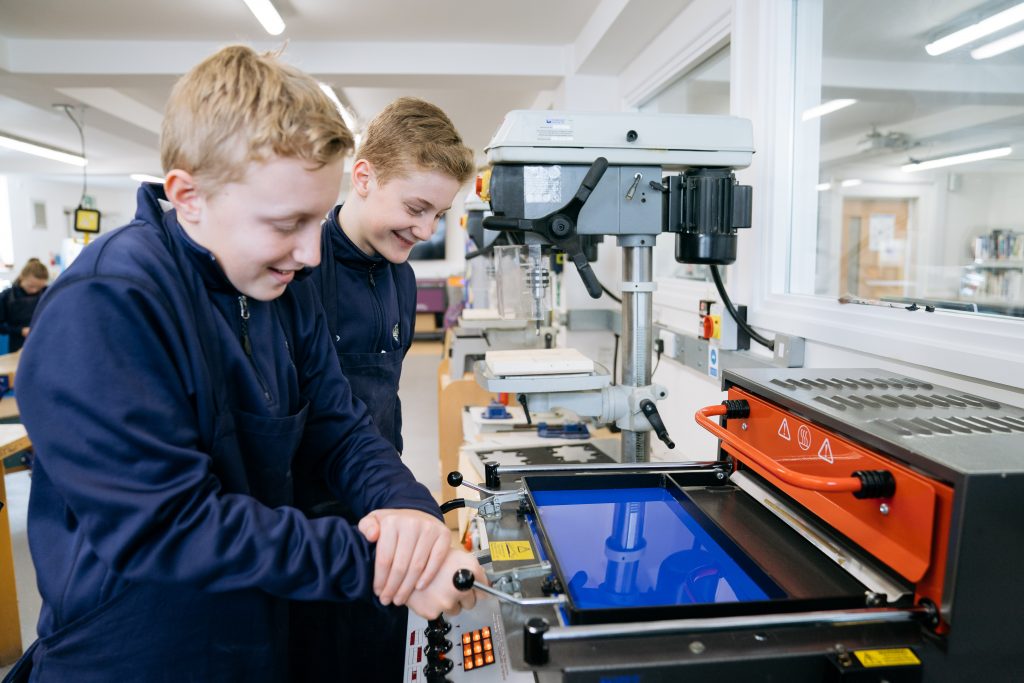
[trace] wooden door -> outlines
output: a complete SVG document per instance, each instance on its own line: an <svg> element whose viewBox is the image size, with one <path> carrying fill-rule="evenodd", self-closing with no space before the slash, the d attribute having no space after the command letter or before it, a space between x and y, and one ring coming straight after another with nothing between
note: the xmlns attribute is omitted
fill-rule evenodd
<svg viewBox="0 0 1024 683"><path fill-rule="evenodd" d="M909 199L854 199L846 198L843 204L843 229L840 268L840 295L849 294L862 298L876 299L907 296L910 286L906 265L909 261L910 241L908 231Z"/></svg>

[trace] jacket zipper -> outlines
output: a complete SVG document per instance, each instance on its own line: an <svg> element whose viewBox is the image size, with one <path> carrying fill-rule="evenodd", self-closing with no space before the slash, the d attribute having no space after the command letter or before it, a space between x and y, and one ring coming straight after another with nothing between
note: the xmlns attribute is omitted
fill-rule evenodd
<svg viewBox="0 0 1024 683"><path fill-rule="evenodd" d="M378 332L377 347L384 353L384 334L386 333L385 326L384 313L383 306L379 299L379 293L376 289L376 285L373 273L375 264L371 264L368 273L368 281L373 297Z"/></svg>
<svg viewBox="0 0 1024 683"><path fill-rule="evenodd" d="M244 294L238 297L240 309L241 333L241 340L243 349L250 362L257 380L260 385L266 400L271 400L269 388L261 374L254 358L251 341L248 329L248 322L250 315L247 298Z"/></svg>

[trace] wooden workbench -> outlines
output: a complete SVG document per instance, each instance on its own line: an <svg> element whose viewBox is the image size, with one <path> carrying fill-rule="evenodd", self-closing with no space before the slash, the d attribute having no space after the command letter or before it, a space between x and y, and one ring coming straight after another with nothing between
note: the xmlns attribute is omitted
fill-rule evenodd
<svg viewBox="0 0 1024 683"><path fill-rule="evenodd" d="M3 458L31 447L28 436L23 426L19 424L0 424L0 501L5 505L0 511L0 616L0 666L10 664L22 654L21 632L14 569L14 563L4 477Z"/></svg>

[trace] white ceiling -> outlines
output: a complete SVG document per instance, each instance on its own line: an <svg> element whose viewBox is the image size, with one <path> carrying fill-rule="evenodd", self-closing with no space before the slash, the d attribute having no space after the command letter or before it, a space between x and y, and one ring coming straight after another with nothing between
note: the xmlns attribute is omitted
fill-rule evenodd
<svg viewBox="0 0 1024 683"><path fill-rule="evenodd" d="M442 106L482 162L484 146L508 110L529 107L559 88L566 77L576 73L617 76L690 0L519 0L513 3L469 2L462 0L379 0L372 2L340 2L336 0L274 0L288 28L280 38L269 37L240 0L178 0L174 3L151 0L93 0L85 3L62 0L0 0L0 131L74 152L79 148L78 133L63 111L52 109L54 103L84 104L90 175L160 172L157 148L160 117L172 84L184 71L223 44L242 41L261 49L274 49L287 41L285 58L333 87L364 124L389 102L402 95L416 95ZM75 168L0 149L0 173L80 173Z"/></svg>
<svg viewBox="0 0 1024 683"><path fill-rule="evenodd" d="M637 57L691 4L691 0L528 0L468 3L463 0L377 0L357 3L334 0L274 0L288 27L281 38L267 37L241 0L89 0L0 0L0 131L72 151L79 148L78 132L55 103L84 104L90 177L160 172L157 147L161 113L171 86L184 71L223 44L244 41L260 49L274 49L287 41L285 58L332 86L365 123L389 102L400 95L416 95L441 105L482 161L482 149L508 109L546 106L572 77L618 76L637 67ZM825 0L823 98L855 97L858 105L820 119L824 163L842 164L858 158L857 141L872 130L905 132L919 142L919 152L1001 141L1009 145L1024 139L1024 48L978 64L963 49L935 59L924 55L924 43L1010 4L1010 0ZM78 174L76 168L0 149L0 173ZM699 76L705 97L728 98L728 68Z"/></svg>

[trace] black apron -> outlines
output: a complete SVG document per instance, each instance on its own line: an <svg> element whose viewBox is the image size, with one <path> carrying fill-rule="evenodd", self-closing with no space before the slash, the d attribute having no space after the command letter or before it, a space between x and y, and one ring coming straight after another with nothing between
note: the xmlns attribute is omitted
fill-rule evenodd
<svg viewBox="0 0 1024 683"><path fill-rule="evenodd" d="M404 607L384 607L373 601L357 601L342 603L322 601L308 602L292 601L290 642L291 683L336 683L346 681L365 683L400 683L404 677L404 659L408 610ZM402 349L385 353L347 353L334 342L339 362L355 396L364 402L378 430L400 453L401 439L398 418L398 389L403 357ZM333 339L340 323L339 302L332 239L325 228L322 243L320 275L328 327ZM322 499L306 509L309 516L340 514L354 524L358 522L343 504ZM405 298L395 277L399 311L404 311ZM304 482L300 482L300 488L307 488Z"/></svg>
<svg viewBox="0 0 1024 683"><path fill-rule="evenodd" d="M136 582L106 602L52 634L33 643L5 679L4 683L126 682L131 681L274 683L287 680L287 602L257 589L212 593L185 586ZM215 330L213 309L200 277L187 257L165 213L164 236L188 287L198 339L213 391L212 440L203 444L225 492L248 494L271 508L290 504L293 496L290 464L303 434L309 403L303 403L295 414L278 418L253 415L233 409L224 390L227 385L221 355L206 332Z"/></svg>

